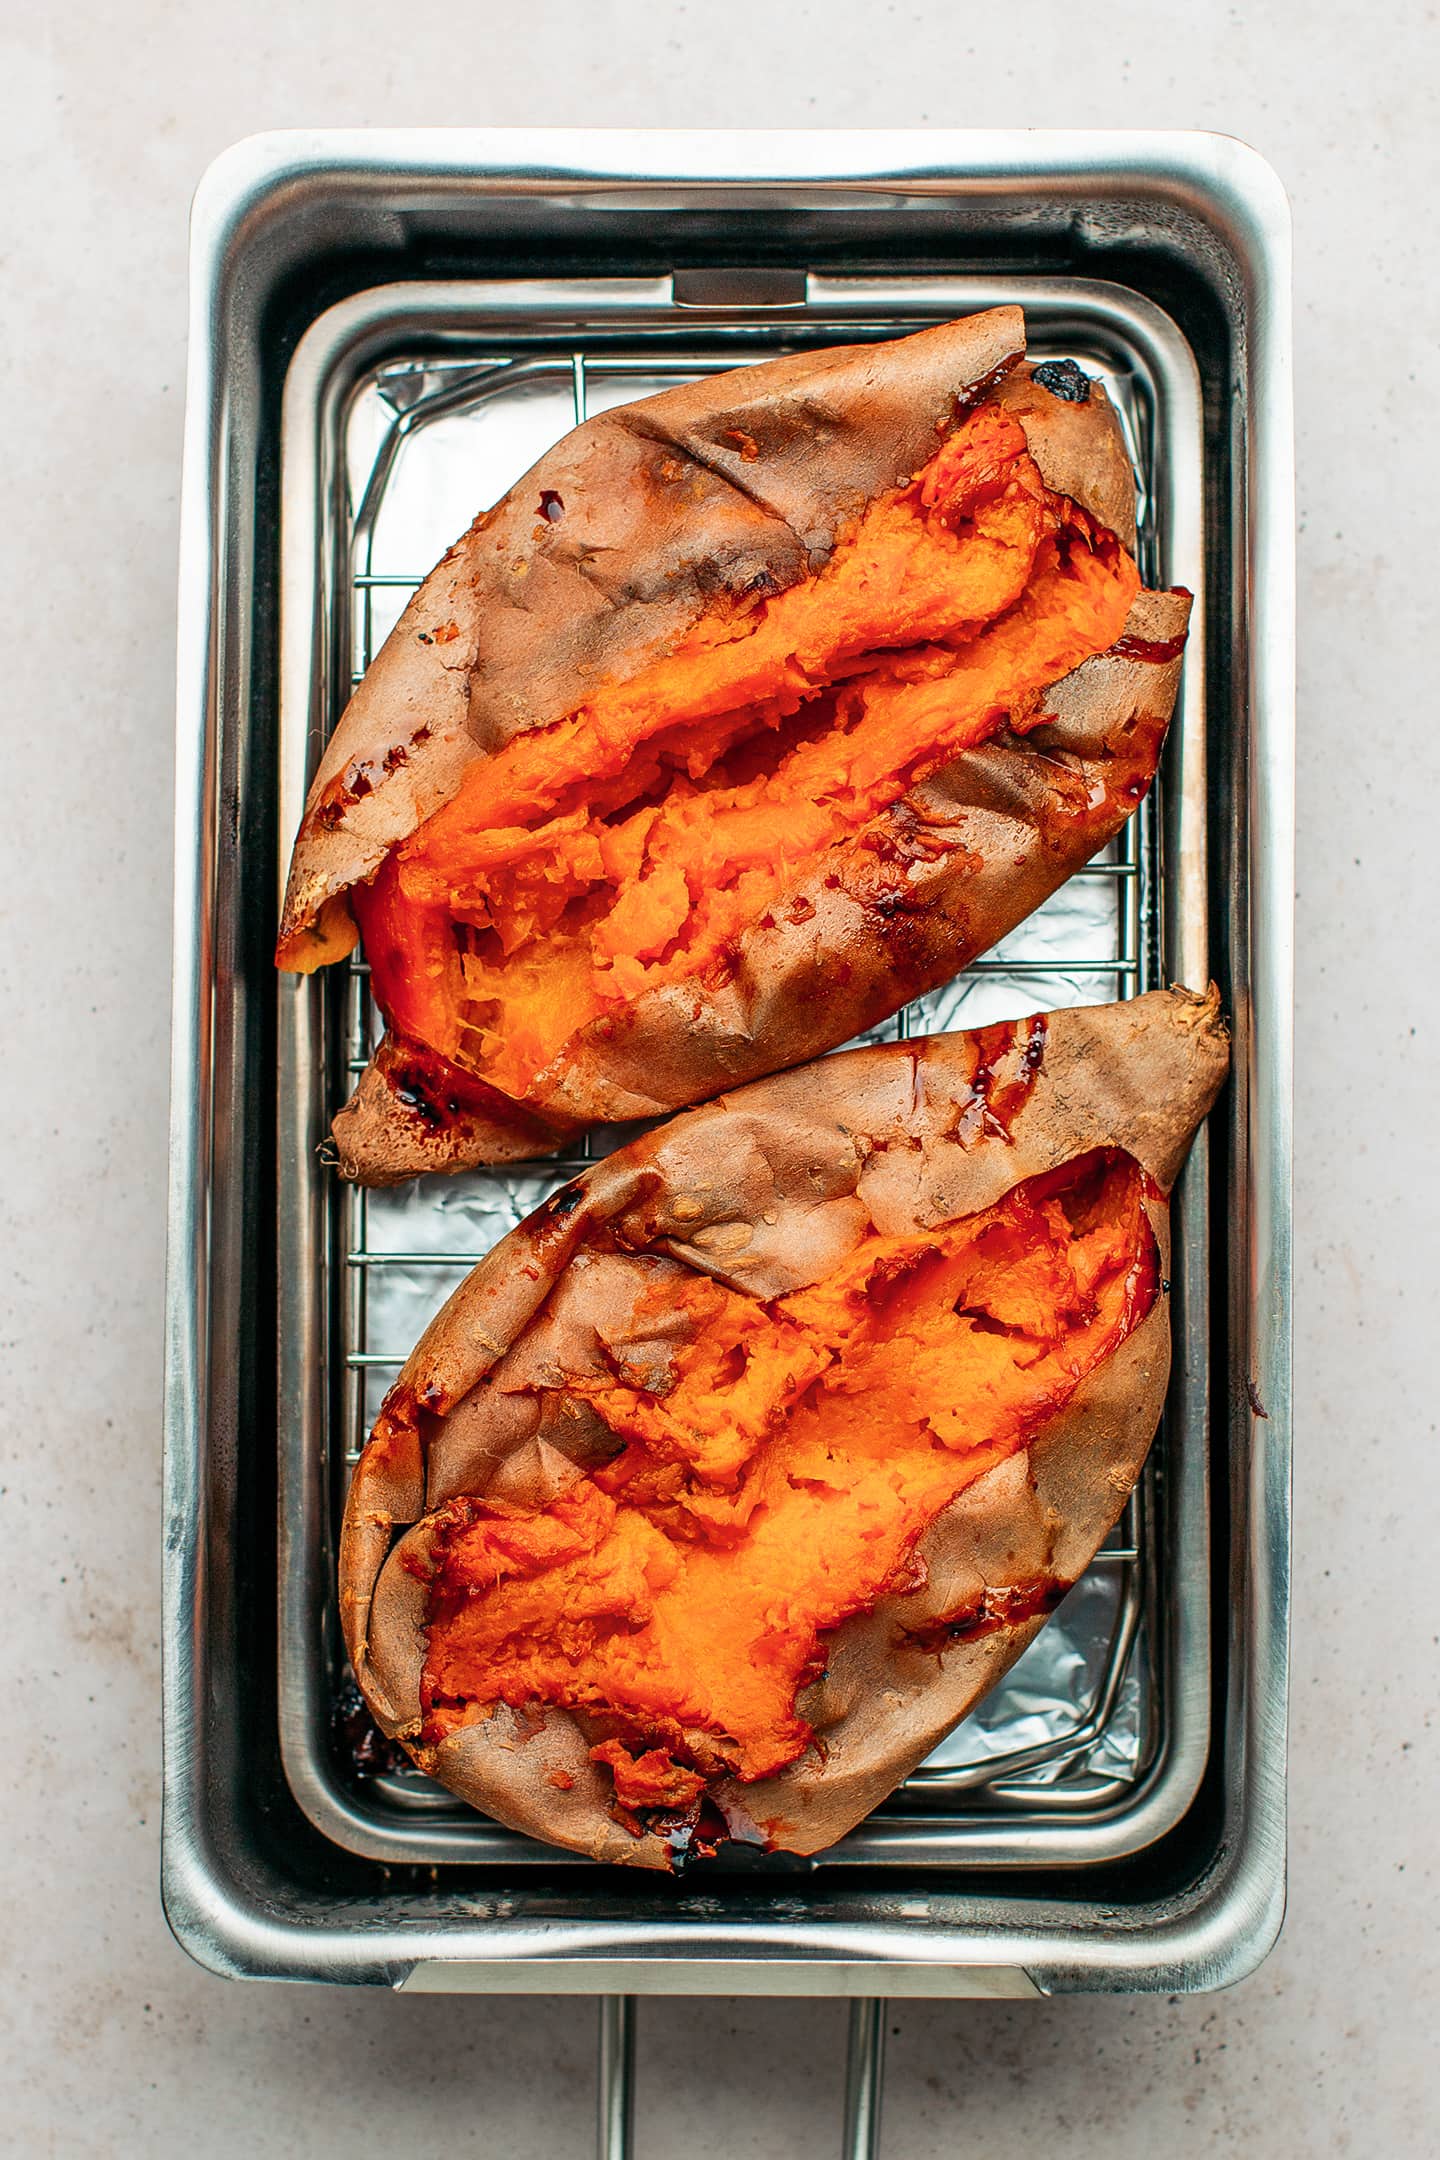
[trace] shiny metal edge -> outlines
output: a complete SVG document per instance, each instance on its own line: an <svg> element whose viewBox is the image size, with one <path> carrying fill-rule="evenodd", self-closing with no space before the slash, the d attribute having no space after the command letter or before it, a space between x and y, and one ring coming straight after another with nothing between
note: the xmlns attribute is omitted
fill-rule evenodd
<svg viewBox="0 0 1440 2160"><path fill-rule="evenodd" d="M227 1914L209 1919L220 1891L204 1820L202 1707L205 1693L204 1453L208 1440L201 1381L208 1340L210 982L214 885L211 658L215 634L214 567L219 528L214 284L219 263L192 222L186 395L179 544L172 1015L163 1414L162 1702L163 1706L162 1866L166 1914L180 1939L204 1960L203 1937L218 1925L230 1933Z"/></svg>
<svg viewBox="0 0 1440 2160"><path fill-rule="evenodd" d="M1237 1497L1250 1508L1234 1571L1235 1626L1250 1654L1234 1671L1229 1709L1240 1739L1225 1761L1225 1836L1213 1871L1177 1904L1128 1907L1123 1922L1017 1908L984 1927L932 1934L940 1993L963 1993L964 1965L1024 1964L1045 1988L1219 1987L1254 1970L1278 1934L1284 1903L1285 1708L1288 1655L1294 660L1293 461L1289 207L1277 176L1258 154L1224 136L1167 134L1011 133L791 137L577 136L464 133L435 138L390 132L255 137L219 158L201 185L194 210L177 685L177 841L165 1397L165 1906L177 1938L213 1971L399 1983L421 1964L514 1956L520 1946L478 1915L427 1934L368 1915L326 1931L274 1905L219 1851L207 1813L201 1729L205 1687L206 1408L201 1381L207 1338L210 993L214 731L212 684L218 460L224 432L216 369L220 294L256 226L279 223L286 190L334 177L376 191L400 160L406 182L523 188L518 153L598 187L597 165L576 174L582 150L613 179L617 144L628 182L745 176L745 187L849 182L862 167L871 184L1143 200L1195 222L1246 312L1248 334L1241 362L1247 507L1238 538L1251 590L1248 672L1254 742L1249 797L1257 950L1249 973L1243 1049L1248 1108L1270 1128L1236 1163L1233 1189L1262 1212L1256 1260L1233 1298L1268 1419L1253 1451L1241 1450ZM679 1953L699 1991L725 1987L726 1958L784 1953L768 1923L723 1945L659 1929L648 1954ZM606 1928L531 1942L560 1986L569 1960L621 1947ZM914 1925L885 1918L871 1932L868 1957L914 1958ZM850 1964L852 1945L822 1920L802 1948L832 1971Z"/></svg>
<svg viewBox="0 0 1440 2160"><path fill-rule="evenodd" d="M270 215L292 189L319 185L329 200L378 203L385 214L480 191L495 200L558 196L593 211L688 208L693 200L720 207L765 208L782 198L796 207L863 209L911 197L1011 197L1083 207L1108 200L1147 200L1194 214L1226 248L1252 293L1275 290L1277 269L1288 277L1290 209L1278 176L1261 154L1232 135L1190 130L891 129L543 129L497 128L274 129L240 139L211 162L197 189L195 227L201 248L216 268L253 221Z"/></svg>
<svg viewBox="0 0 1440 2160"><path fill-rule="evenodd" d="M280 1733L287 1780L312 1824L347 1850L385 1863L586 1866L582 1856L555 1853L483 1820L381 1819L336 1777L324 1753L323 1635L330 1596L325 1431L330 1174L316 1164L323 1135L323 985L317 976L279 982L280 1256ZM279 864L284 864L340 687L325 639L331 616L325 594L338 537L333 454L352 387L380 358L417 341L604 327L645 341L656 332L734 325L743 310L687 307L678 323L669 278L539 282L425 281L370 288L330 307L303 335L287 372L282 420ZM1172 1310L1178 1357L1167 1407L1169 1489L1164 1576L1165 1733L1151 1771L1117 1802L1048 1810L1040 1791L1024 1810L922 1810L866 1822L822 1856L819 1865L1079 1867L1127 1857L1153 1843L1184 1817L1204 1773L1210 1737L1208 1414L1204 1345L1208 1322L1208 1188L1203 1145L1175 1194ZM806 302L783 319L809 331L937 320L1007 302L1022 302L1034 326L1081 324L1095 346L1145 373L1162 416L1166 449L1154 469L1168 556L1163 575L1197 595L1174 735L1186 752L1169 774L1168 818L1177 840L1183 889L1173 904L1170 945L1178 979L1197 987L1209 980L1205 773L1203 454L1200 382L1192 353L1172 319L1140 293L1095 278L1014 276L808 278Z"/></svg>
<svg viewBox="0 0 1440 2160"><path fill-rule="evenodd" d="M954 1975L954 1985L938 1986L934 1967L886 1960L883 1965L780 1958L736 1958L712 1970L722 1972L725 1995L757 1997L817 1997L869 2001L882 1979L886 1998L1034 1999L1042 1992L1020 1965L969 1965ZM563 1969L544 1962L497 1967L481 1962L438 1961L416 1964L399 1984L401 1993L424 1994L547 1992L592 1995L602 1988L622 1993L680 1996L711 1991L692 1985L690 1960L628 1960L580 1961Z"/></svg>

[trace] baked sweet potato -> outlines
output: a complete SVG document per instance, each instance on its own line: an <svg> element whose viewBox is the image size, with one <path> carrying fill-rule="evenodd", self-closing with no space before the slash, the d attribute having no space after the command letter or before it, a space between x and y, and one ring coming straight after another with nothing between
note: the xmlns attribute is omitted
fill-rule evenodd
<svg viewBox="0 0 1440 2160"><path fill-rule="evenodd" d="M597 416L556 446L449 554L413 599L349 706L317 772L295 851L279 946L280 965L305 971L348 952L359 928L388 1035L334 1129L342 1170L369 1183L546 1151L589 1122L651 1116L832 1047L950 975L1026 915L1120 827L1152 779L1178 676L1189 597L1141 591L1134 563L1134 481L1105 392L1070 364L1028 368L1020 311L1000 309L898 341L760 363Z"/></svg>
<svg viewBox="0 0 1440 2160"><path fill-rule="evenodd" d="M647 1134L565 1188L485 1258L429 1327L385 1403L352 1482L341 1539L340 1594L345 1641L373 1716L427 1771L504 1823L603 1860L663 1867L721 1835L808 1854L840 1837L904 1778L1020 1654L1116 1520L1143 1461L1162 1407L1169 1363L1167 1194L1229 1062L1217 998L1175 991L915 1043L852 1051L747 1087Z"/></svg>

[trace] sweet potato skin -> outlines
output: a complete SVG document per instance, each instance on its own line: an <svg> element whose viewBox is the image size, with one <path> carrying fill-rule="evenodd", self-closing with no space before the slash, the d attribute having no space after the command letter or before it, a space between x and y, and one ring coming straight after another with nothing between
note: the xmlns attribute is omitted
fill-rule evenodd
<svg viewBox="0 0 1440 2160"><path fill-rule="evenodd" d="M1087 662L1046 694L1046 719L1023 737L1005 731L949 762L825 859L737 941L730 969L661 986L577 1033L546 1074L543 1105L509 1121L502 1105L482 1120L463 1113L440 1123L403 1110L386 1080L386 1065L404 1055L389 1039L333 1125L343 1173L372 1185L546 1151L590 1123L654 1116L825 1051L950 977L1036 908L1120 829L1150 782L1175 696L1190 600L1181 593L1142 593L1132 608L1121 648Z"/></svg>
<svg viewBox="0 0 1440 2160"><path fill-rule="evenodd" d="M562 440L453 547L416 594L347 707L315 773L294 854L280 932L282 965L309 968L341 955L354 940L354 923L326 906L376 870L390 849L456 793L467 766L520 732L565 718L597 679L624 680L670 648L701 618L785 589L822 567L838 536L874 496L923 464L960 406L1005 377L1025 351L1020 309L1007 306L886 344L844 347L767 361L688 384L591 419ZM541 513L542 498L564 507L558 522Z"/></svg>
<svg viewBox="0 0 1440 2160"><path fill-rule="evenodd" d="M1063 397L1020 361L1024 327L1017 310L998 310L882 347L845 348L740 370L604 416L561 444L433 572L354 697L317 773L295 854L281 938L282 963L308 969L347 951L356 936L345 893L455 792L478 757L571 709L599 674L625 681L700 618L744 602L728 540L738 518L756 546L774 544L763 571L776 590L813 571L866 502L925 460L958 403L984 390L1018 418L1044 479L1133 546L1134 479L1104 390L1075 373ZM1054 723L965 752L895 803L737 937L719 965L651 990L580 1028L512 1110L500 1095L439 1120L395 1090L392 1077L415 1053L403 1039L388 1040L333 1126L341 1173L372 1185L548 1152L589 1122L655 1115L827 1049L958 970L1034 908L1121 827L1150 779L1173 701L1188 607L1184 594L1141 594L1126 629L1149 653L1087 662L1046 698ZM683 458L700 493L683 523L688 547L704 532L705 561L681 553L675 524L649 509L656 449ZM542 490L566 498L575 512L553 526L535 516ZM607 580L598 581L593 553L606 517ZM522 599L512 571L519 549L528 563Z"/></svg>
<svg viewBox="0 0 1440 2160"><path fill-rule="evenodd" d="M607 1861L666 1867L670 1848L652 1831L636 1836L614 1816L609 1774L589 1757L592 1736L577 1717L551 1708L536 1725L504 1708L428 1747L418 1741L427 1588L412 1564L427 1553L434 1510L459 1493L540 1502L562 1487L599 1437L565 1384L620 1348L631 1365L666 1356L663 1340L638 1340L630 1318L637 1286L698 1271L766 1300L819 1282L866 1237L920 1231L988 1207L1018 1183L1102 1146L1126 1150L1154 1182L1145 1209L1166 1266L1169 1187L1229 1065L1215 991L1152 993L1129 1004L1051 1014L1034 1084L1008 1128L961 1143L953 1129L970 1068L964 1036L850 1052L751 1086L674 1120L588 1171L487 1255L429 1327L388 1399L354 1477L341 1536L341 1621L358 1680L380 1724L457 1793L513 1827ZM1044 1614L1022 1609L1027 1586L1074 1582L1115 1520L1142 1465L1163 1403L1170 1355L1165 1297L1019 1453L982 1476L930 1525L917 1548L928 1572L922 1588L887 1597L831 1634L828 1672L796 1705L822 1742L773 1779L719 1786L714 1797L736 1833L803 1854L835 1842L922 1760L1035 1636ZM935 1648L924 1632L989 1592L1022 1593L1018 1616Z"/></svg>

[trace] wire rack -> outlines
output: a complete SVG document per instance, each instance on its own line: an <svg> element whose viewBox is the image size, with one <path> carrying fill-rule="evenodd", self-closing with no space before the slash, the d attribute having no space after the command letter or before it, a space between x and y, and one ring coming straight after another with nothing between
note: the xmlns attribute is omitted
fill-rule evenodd
<svg viewBox="0 0 1440 2160"><path fill-rule="evenodd" d="M359 681L407 600L479 499L494 499L559 435L597 410L734 364L734 355L589 353L573 350L483 361L419 359L378 369L353 399L346 429L342 574L334 605L351 686ZM1148 1696L1158 1563L1148 1471L1116 1530L1071 1596L1094 1607L1083 1688L1063 1729L1037 1738L985 1705L967 1757L950 1746L913 1774L885 1812L963 1805L967 1811L1094 1809L1132 1789L1153 1751L1155 1718ZM416 1184L399 1195L348 1187L339 1207L341 1427L331 1452L335 1510L382 1399L425 1321L485 1251L552 1192L638 1128L603 1128L566 1157ZM890 1041L1049 1008L1133 997L1160 980L1158 818L1153 791L1117 841L994 951L860 1040ZM336 984L345 1054L335 1077L337 1107L366 1065L381 1028L361 957ZM384 1770L371 1781L378 1798L408 1812L464 1818L469 1812L414 1770ZM1109 383L1141 482L1139 557L1143 575L1151 570L1156 546L1143 479L1150 463L1144 412L1115 380ZM418 508L406 458L424 440L432 478L455 453L455 487L432 489Z"/></svg>

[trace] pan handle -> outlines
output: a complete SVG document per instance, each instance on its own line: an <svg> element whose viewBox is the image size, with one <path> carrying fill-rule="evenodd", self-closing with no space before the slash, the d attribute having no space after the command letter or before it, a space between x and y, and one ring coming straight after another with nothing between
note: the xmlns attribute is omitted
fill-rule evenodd
<svg viewBox="0 0 1440 2160"><path fill-rule="evenodd" d="M842 2160L879 2160L881 2115L885 2070L885 2017L888 2005L883 1998L860 1998L851 2003L847 2057Z"/></svg>
<svg viewBox="0 0 1440 2160"><path fill-rule="evenodd" d="M634 2103L635 1997L623 1995L605 1995L599 2001L597 2160L634 2160Z"/></svg>
<svg viewBox="0 0 1440 2160"><path fill-rule="evenodd" d="M877 1997L854 2000L850 2012L841 2160L879 2160L881 2107L883 2098L886 2001ZM635 1997L606 1995L599 2000L597 2160L634 2160L634 2107Z"/></svg>

